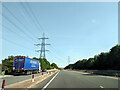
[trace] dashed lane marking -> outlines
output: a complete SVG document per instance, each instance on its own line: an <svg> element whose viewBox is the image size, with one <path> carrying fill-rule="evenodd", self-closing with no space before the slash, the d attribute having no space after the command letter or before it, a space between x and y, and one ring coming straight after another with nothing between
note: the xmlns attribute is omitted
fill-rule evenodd
<svg viewBox="0 0 120 90"><path fill-rule="evenodd" d="M102 86L100 86L100 88L105 88Z"/></svg>

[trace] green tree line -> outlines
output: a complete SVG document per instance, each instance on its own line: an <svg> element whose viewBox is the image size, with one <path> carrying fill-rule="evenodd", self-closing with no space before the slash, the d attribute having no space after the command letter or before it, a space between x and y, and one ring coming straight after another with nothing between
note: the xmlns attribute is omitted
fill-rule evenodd
<svg viewBox="0 0 120 90"><path fill-rule="evenodd" d="M64 68L67 69L91 69L96 70L94 69L101 70L120 70L120 45L115 45L117 46L112 47L109 52L103 52L98 55L96 55L92 58L80 60L73 64L70 64Z"/></svg>
<svg viewBox="0 0 120 90"><path fill-rule="evenodd" d="M12 73L13 69L14 57L15 56L8 56L8 58L6 58L3 60L2 61L2 70L6 70L8 74L9 73ZM49 60L48 62L47 59L43 58L45 59L39 58L34 57L34 58L31 59L38 60L40 62L41 68L42 69L52 69L57 68L58 70L58 66L54 63L50 64ZM19 57L19 56L18 55L18 57ZM27 57L28 57L28 56L27 55Z"/></svg>
<svg viewBox="0 0 120 90"><path fill-rule="evenodd" d="M38 58L34 57L33 59L38 60L39 61L41 65L41 69L52 69L57 68L58 70L58 66L54 63L50 64L49 60L48 62L47 59L43 58L42 60L42 58Z"/></svg>

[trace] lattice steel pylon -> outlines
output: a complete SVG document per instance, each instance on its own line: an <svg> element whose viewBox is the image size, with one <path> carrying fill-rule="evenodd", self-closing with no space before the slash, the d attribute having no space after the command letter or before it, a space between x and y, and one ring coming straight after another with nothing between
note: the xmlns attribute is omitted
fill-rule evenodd
<svg viewBox="0 0 120 90"><path fill-rule="evenodd" d="M40 52L40 58L46 58L45 52L50 50L45 50L45 46L47 45L51 45L50 44L46 44L45 41L45 39L49 39L50 38L46 38L44 33L43 32L43 37L42 38L38 38L38 39L43 41L42 42L41 44L35 44L33 45L40 46L41 46L41 50L36 50L36 52Z"/></svg>
<svg viewBox="0 0 120 90"><path fill-rule="evenodd" d="M70 56L68 56L68 66L70 63Z"/></svg>

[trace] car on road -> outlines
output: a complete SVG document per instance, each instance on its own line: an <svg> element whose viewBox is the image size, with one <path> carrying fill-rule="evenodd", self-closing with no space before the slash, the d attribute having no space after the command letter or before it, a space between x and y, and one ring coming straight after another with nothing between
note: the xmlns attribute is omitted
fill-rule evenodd
<svg viewBox="0 0 120 90"><path fill-rule="evenodd" d="M43 68L42 72L46 72L48 70L44 69Z"/></svg>

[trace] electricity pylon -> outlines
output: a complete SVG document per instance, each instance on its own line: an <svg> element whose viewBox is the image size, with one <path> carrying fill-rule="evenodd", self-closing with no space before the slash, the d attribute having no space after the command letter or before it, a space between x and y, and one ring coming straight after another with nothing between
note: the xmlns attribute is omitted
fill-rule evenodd
<svg viewBox="0 0 120 90"><path fill-rule="evenodd" d="M50 38L46 38L44 33L43 32L43 37L42 38L38 38L38 40L42 40L42 43L40 44L35 44L33 45L40 46L41 46L41 50L36 50L36 52L40 52L40 58L45 58L46 57L45 52L50 50L45 50L45 46L47 45L51 45L50 44L46 44L45 41L45 39L49 39Z"/></svg>

